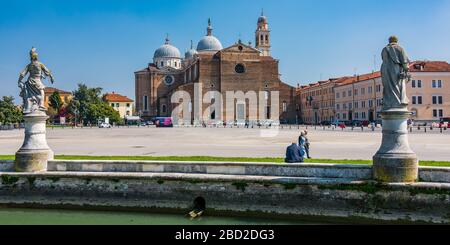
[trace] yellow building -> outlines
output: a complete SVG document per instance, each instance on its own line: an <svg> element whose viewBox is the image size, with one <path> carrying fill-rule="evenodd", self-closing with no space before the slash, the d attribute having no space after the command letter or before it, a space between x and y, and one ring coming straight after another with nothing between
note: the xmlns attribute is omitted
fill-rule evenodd
<svg viewBox="0 0 450 245"><path fill-rule="evenodd" d="M296 92L298 106L296 107L299 109L300 113L299 117L303 123L310 124L320 124L326 122L332 122L336 119L335 116L335 111L334 107L335 103L335 99L334 88L343 81L347 79L347 77L340 78L333 78L325 81L321 81L307 85L304 85L298 88Z"/></svg>
<svg viewBox="0 0 450 245"><path fill-rule="evenodd" d="M133 105L134 101L127 97L113 92L112 93L108 93L103 96L103 99L111 105L115 110L119 112L121 118L124 118L128 116L132 116L134 107Z"/></svg>
<svg viewBox="0 0 450 245"><path fill-rule="evenodd" d="M54 92L58 92L62 101L65 105L69 104L73 97L72 93L55 88L51 87L46 87L44 90L45 97L44 100L44 104L47 109L49 106L49 98Z"/></svg>
<svg viewBox="0 0 450 245"><path fill-rule="evenodd" d="M409 101L408 109L414 114L410 117L418 122L429 122L438 121L444 117L450 117L450 64L442 61L418 61L410 63L410 69L412 80L406 86L406 90ZM350 120L371 121L379 119L379 112L382 107L383 86L380 72L373 73L352 77L335 87L335 95L336 119L341 120Z"/></svg>
<svg viewBox="0 0 450 245"><path fill-rule="evenodd" d="M335 104L336 120L344 120L375 121L378 117L378 113L381 109L382 97L382 91L381 72L375 72L373 73L366 74L350 77L343 81L339 85L335 87Z"/></svg>

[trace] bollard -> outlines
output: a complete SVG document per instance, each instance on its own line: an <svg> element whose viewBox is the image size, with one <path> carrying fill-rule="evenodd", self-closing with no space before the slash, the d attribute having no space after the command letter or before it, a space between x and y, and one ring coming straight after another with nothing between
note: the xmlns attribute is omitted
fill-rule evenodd
<svg viewBox="0 0 450 245"><path fill-rule="evenodd" d="M424 128L425 134L427 132L427 128L425 126Z"/></svg>
<svg viewBox="0 0 450 245"><path fill-rule="evenodd" d="M412 133L413 127L410 127L410 133Z"/></svg>
<svg viewBox="0 0 450 245"><path fill-rule="evenodd" d="M440 133L443 133L443 130L441 126L440 131Z"/></svg>

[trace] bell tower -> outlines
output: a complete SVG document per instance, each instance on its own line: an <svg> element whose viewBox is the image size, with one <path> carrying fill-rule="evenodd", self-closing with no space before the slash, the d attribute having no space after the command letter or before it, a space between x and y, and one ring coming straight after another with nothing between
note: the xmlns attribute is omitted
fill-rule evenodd
<svg viewBox="0 0 450 245"><path fill-rule="evenodd" d="M270 32L267 19L264 15L263 11L262 10L261 15L258 19L257 28L255 34L255 48L259 50L260 50L262 56L270 56Z"/></svg>

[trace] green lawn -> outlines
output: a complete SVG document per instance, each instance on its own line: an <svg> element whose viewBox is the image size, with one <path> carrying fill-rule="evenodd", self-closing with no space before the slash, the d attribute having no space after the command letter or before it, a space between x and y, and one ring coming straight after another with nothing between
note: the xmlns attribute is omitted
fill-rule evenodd
<svg viewBox="0 0 450 245"><path fill-rule="evenodd" d="M54 159L61 160L148 160L171 161L220 161L225 162L229 161L238 162L265 162L284 163L284 158L257 158L235 157L220 157L198 156L163 156L159 157L155 156L91 156L69 155L56 155ZM372 160L344 160L322 159L306 159L306 162L313 163L326 163L349 164L372 164ZM450 167L450 161L420 161L420 166L441 166ZM0 155L0 160L14 160L14 155Z"/></svg>

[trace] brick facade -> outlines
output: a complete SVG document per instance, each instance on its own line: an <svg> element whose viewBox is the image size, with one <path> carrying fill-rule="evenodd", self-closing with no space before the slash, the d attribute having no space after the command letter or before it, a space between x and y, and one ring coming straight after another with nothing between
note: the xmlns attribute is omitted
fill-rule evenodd
<svg viewBox="0 0 450 245"><path fill-rule="evenodd" d="M159 68L154 64L150 64L145 69L135 72L136 100L136 111L142 118L149 118L157 116L171 116L173 109L179 104L170 102L173 93L177 91L184 91L190 94L191 102L190 109L191 123L207 122L212 120L223 121L246 121L269 120L296 123L295 88L282 82L278 70L279 62L259 49L238 41L233 45L218 51L202 51L197 53L194 58L184 60L182 69L173 69L169 67ZM222 113L207 111L211 104L204 100L205 94L211 91L220 92L223 104ZM227 99L231 98L230 93L242 92L252 98L257 98L253 101L246 97L243 101L236 99L232 105L227 107ZM258 107L262 104L272 105L272 95L276 95L277 91L279 94L277 108ZM170 85L164 82L167 76L172 76L175 81ZM256 108L251 107L250 103L255 103ZM280 116L275 116L277 109ZM202 96L195 97L196 92ZM216 97L211 102L217 102Z"/></svg>

